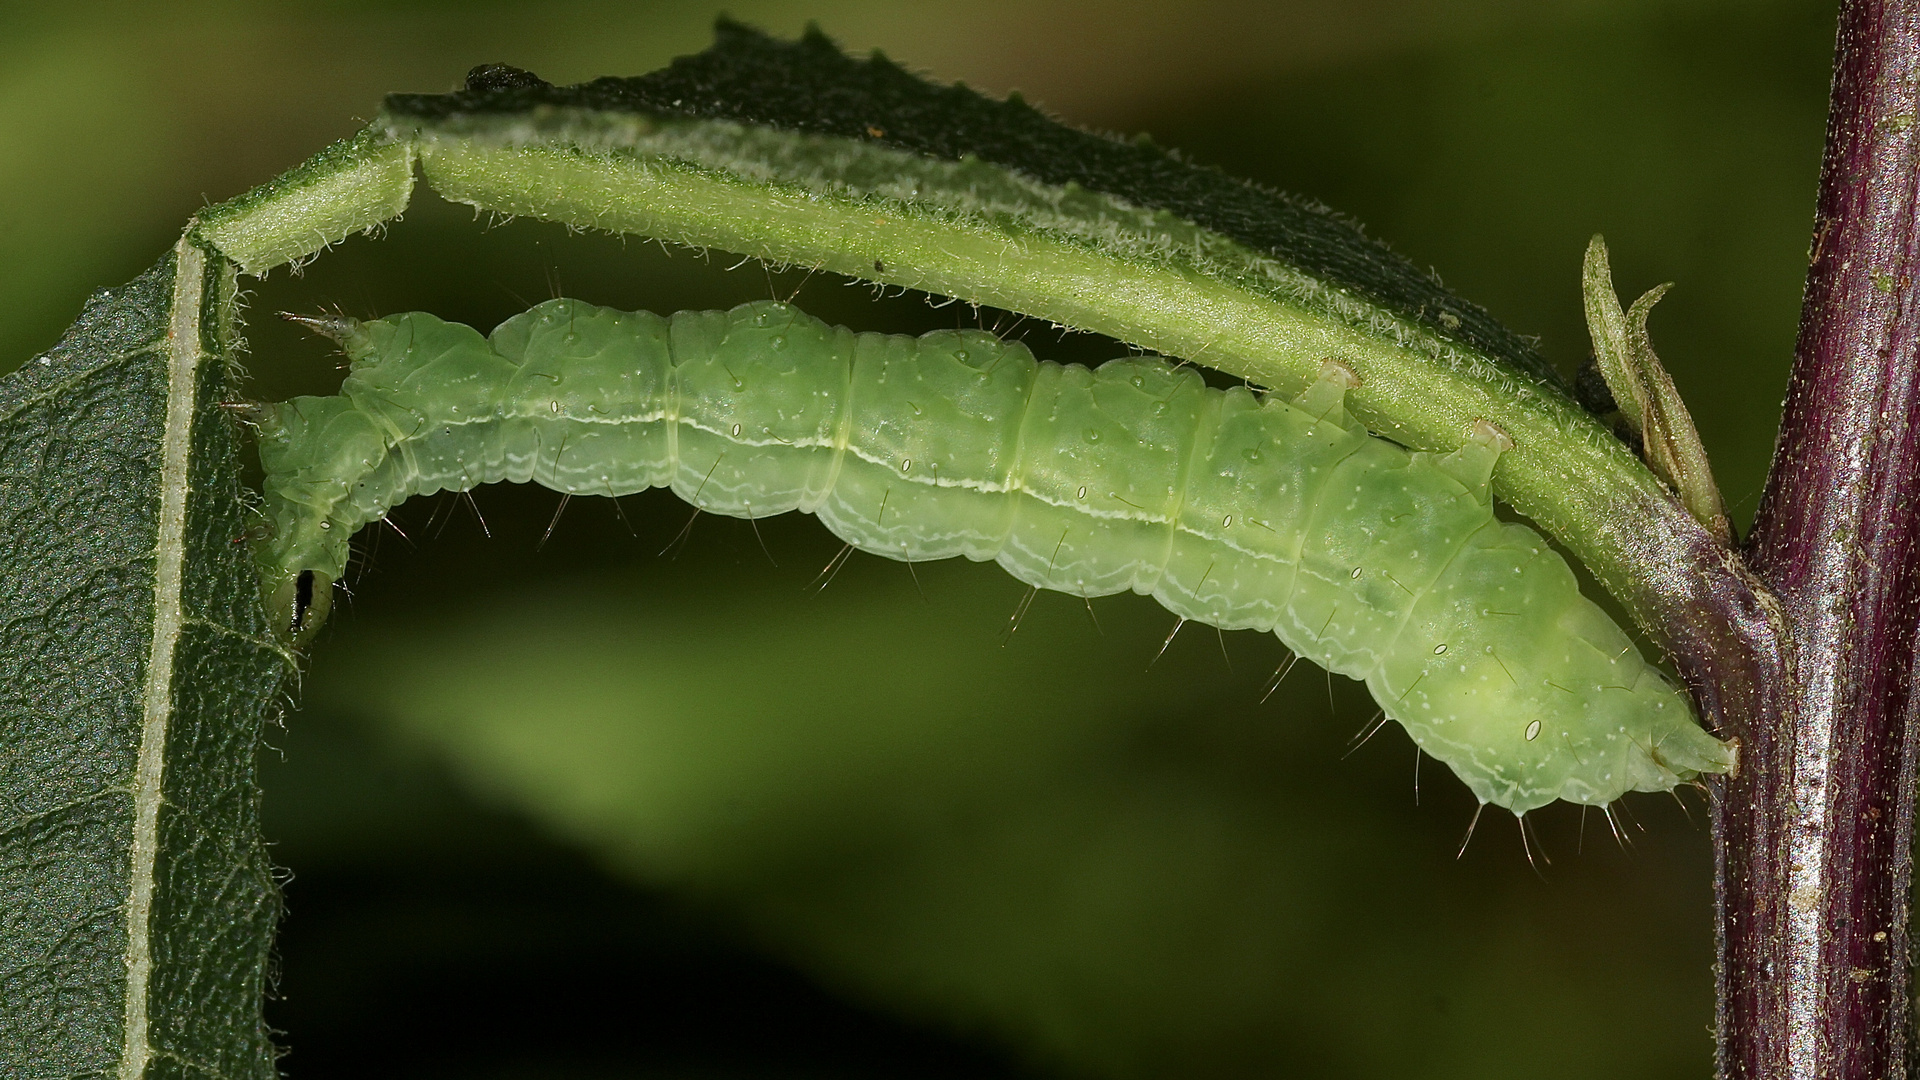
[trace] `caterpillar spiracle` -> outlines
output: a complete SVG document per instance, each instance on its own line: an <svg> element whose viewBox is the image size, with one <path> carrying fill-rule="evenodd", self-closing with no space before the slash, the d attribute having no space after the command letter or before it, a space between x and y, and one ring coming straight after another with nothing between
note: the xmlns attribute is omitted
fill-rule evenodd
<svg viewBox="0 0 1920 1080"><path fill-rule="evenodd" d="M1487 802L1521 813L1558 799L1603 806L1630 790L1659 791L1732 765L1732 750L1696 725L1686 697L1642 658L1624 631L1580 592L1570 568L1534 529L1494 518L1488 478L1506 439L1487 425L1446 456L1410 451L1368 433L1342 406L1354 376L1335 362L1296 400L1211 388L1195 373L1153 358L1116 359L1096 369L1037 361L1024 345L980 331L940 331L916 337L850 332L773 301L661 318L559 299L510 318L490 335L419 312L370 321L319 320L353 362L339 394L269 404L258 412L270 535L258 548L265 590L287 632L304 639L323 618L355 532L410 496L529 479L567 494L617 496L663 485L708 513L758 518L801 509L858 549L899 560L992 559L1027 584L1088 597L1130 590L1152 596L1180 617L1224 628L1271 630L1296 654L1366 683L1383 710Z"/></svg>

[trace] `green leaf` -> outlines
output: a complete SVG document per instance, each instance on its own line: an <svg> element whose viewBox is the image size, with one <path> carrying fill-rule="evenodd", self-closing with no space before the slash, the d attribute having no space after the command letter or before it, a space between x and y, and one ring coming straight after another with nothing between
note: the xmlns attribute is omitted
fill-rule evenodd
<svg viewBox="0 0 1920 1080"><path fill-rule="evenodd" d="M336 143L291 171L236 198L196 215L193 234L232 260L247 274L262 275L274 267L306 258L356 232L372 230L405 210L412 190L414 161L411 145L392 142L368 130Z"/></svg>
<svg viewBox="0 0 1920 1080"><path fill-rule="evenodd" d="M237 424L226 415L234 290L232 264L185 239L152 269L123 288L99 292L61 342L0 382L0 680L0 1007L0 1059L9 1077L273 1077L274 1051L260 1011L278 897L257 825L255 742L289 668L289 656L269 640L246 542L252 516L240 482Z"/></svg>
<svg viewBox="0 0 1920 1080"><path fill-rule="evenodd" d="M1641 439L1647 461L1654 473L1671 485L1688 511L1724 545L1731 545L1732 535L1724 504L1692 417L1671 378L1652 349L1647 323L1652 308L1671 286L1671 282L1651 288L1623 312L1613 283L1605 240L1596 234L1591 240L1583 262L1583 298L1596 363L1628 428Z"/></svg>
<svg viewBox="0 0 1920 1080"><path fill-rule="evenodd" d="M558 88L516 68L479 67L460 94L391 96L376 126L396 141L415 141L423 175L443 196L484 209L716 248L998 306L1195 361L1289 393L1304 388L1332 356L1361 376L1346 404L1374 431L1418 450L1453 451L1477 421L1491 421L1516 443L1495 471L1496 491L1573 551L1656 635L1676 577L1667 552L1650 552L1648 537L1691 527L1654 474L1565 394L1562 384L1527 343L1332 212L1185 162L1159 149L1068 129L1016 99L994 102L962 87L931 86L882 57L856 62L818 33L788 44L723 20L714 47L651 75Z"/></svg>

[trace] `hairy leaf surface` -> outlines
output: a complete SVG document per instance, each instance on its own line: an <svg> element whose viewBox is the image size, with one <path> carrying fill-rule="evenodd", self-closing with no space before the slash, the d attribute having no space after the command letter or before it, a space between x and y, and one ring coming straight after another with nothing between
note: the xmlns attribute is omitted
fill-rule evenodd
<svg viewBox="0 0 1920 1080"><path fill-rule="evenodd" d="M478 67L459 94L391 96L375 128L380 136L415 146L424 177L445 197L483 209L721 249L1003 307L1218 368L1290 394L1306 388L1329 357L1359 374L1349 408L1371 430L1417 450L1454 451L1477 421L1491 421L1516 443L1495 472L1496 491L1566 545L1659 636L1672 594L1697 587L1668 565L1676 555L1649 542L1648 518L1677 519L1669 490L1562 391L1564 386L1527 343L1329 210L1197 166L1156 148L1070 129L1023 103L926 83L883 57L852 60L819 33L786 43L723 20L714 47L653 74L558 88L522 70Z"/></svg>
<svg viewBox="0 0 1920 1080"><path fill-rule="evenodd" d="M151 270L123 288L100 292L60 343L0 382L0 807L0 1060L8 1077L272 1077L274 1051L259 1012L278 897L258 828L253 759L258 733L289 666L267 635L245 538L251 517L239 483L237 426L224 413L233 282L228 263L185 241Z"/></svg>

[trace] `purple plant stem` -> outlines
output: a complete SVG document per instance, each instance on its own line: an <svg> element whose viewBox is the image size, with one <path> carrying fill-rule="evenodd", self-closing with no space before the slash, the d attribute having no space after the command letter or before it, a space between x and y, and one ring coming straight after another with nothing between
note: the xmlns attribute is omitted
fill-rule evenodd
<svg viewBox="0 0 1920 1080"><path fill-rule="evenodd" d="M1911 683L1920 583L1915 561L1920 492L1920 313L1914 301L1917 118L1920 112L1920 0L1847 0L1841 11L1831 105L1810 263L1791 383L1772 473L1747 550L1754 572L1777 599L1792 653L1783 707L1746 718L1742 772L1721 786L1715 801L1720 958L1718 971L1720 1070L1725 1077L1861 1080L1904 1076L1908 1039L1908 922L1917 714Z"/></svg>

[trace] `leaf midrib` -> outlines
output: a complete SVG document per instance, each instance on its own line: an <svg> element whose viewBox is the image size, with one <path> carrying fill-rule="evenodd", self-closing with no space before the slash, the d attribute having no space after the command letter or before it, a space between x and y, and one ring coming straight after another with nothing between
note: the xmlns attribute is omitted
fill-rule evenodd
<svg viewBox="0 0 1920 1080"><path fill-rule="evenodd" d="M186 527L191 441L201 347L201 315L205 292L205 252L184 237L175 248L176 262L166 344L168 386L161 450L159 511L156 526L154 606L151 645L144 682L141 733L132 794L134 821L126 918L127 976L124 993L124 1023L118 1073L120 1080L140 1080L153 1054L149 1039L149 992L152 974L151 924L167 731L173 712L174 654L184 622L183 591L187 550Z"/></svg>

